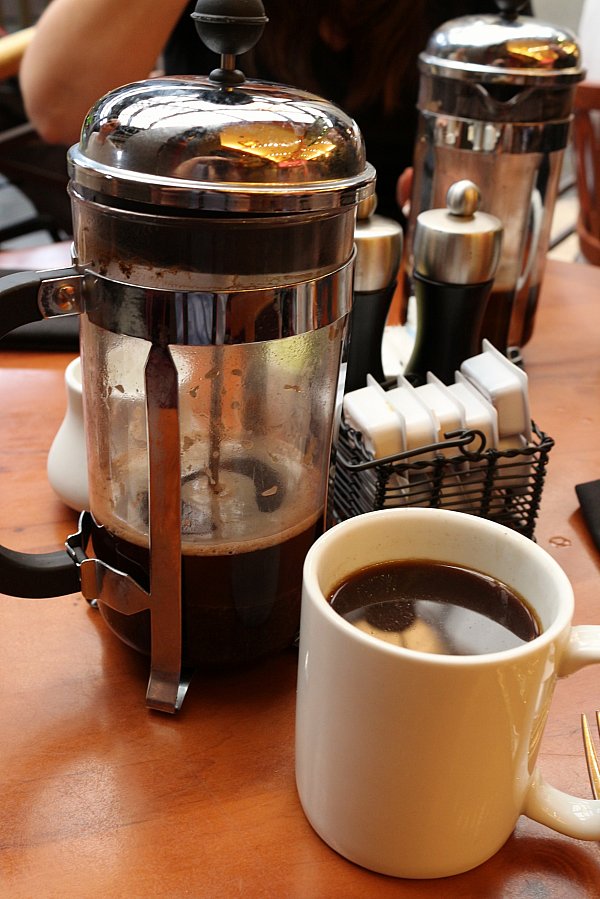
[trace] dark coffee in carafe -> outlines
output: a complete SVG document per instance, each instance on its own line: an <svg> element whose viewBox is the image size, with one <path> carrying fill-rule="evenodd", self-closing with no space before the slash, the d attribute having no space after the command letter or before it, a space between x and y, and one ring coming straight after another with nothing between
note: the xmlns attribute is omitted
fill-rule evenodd
<svg viewBox="0 0 600 899"><path fill-rule="evenodd" d="M186 666L214 666L247 662L284 649L293 643L298 629L303 561L309 548L322 531L323 513L270 542L259 542L241 547L231 546L216 552L182 553L183 661ZM149 554L147 549L97 526L92 535L94 551L108 563L136 578L142 587L147 588ZM139 651L150 653L150 613L146 611L131 615L125 615L107 606L101 606L103 617L119 637Z"/></svg>

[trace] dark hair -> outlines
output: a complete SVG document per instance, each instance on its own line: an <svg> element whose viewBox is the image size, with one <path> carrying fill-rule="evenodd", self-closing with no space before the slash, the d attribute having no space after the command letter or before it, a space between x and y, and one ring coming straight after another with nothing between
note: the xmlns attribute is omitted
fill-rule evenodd
<svg viewBox="0 0 600 899"><path fill-rule="evenodd" d="M270 20L258 45L244 60L245 66L271 78L321 93L324 88L319 73L326 64L327 44L341 52L331 52L327 81L336 80L332 70L343 56L345 65L342 91L334 99L352 113L377 102L387 115L402 107L407 94L416 94L418 79L417 58L432 31L448 19L475 12L491 12L497 9L493 0L464 0L457 2L442 2L438 0L265 0L265 8Z"/></svg>
<svg viewBox="0 0 600 899"><path fill-rule="evenodd" d="M495 0L263 0L269 20L262 37L254 49L240 57L239 66L247 75L311 91L339 105L355 118L364 136L369 160L377 169L378 211L383 215L402 219L395 200L396 182L403 169L412 164L417 121L417 102L419 75L417 60L431 33L444 22L464 15L497 12ZM192 0L171 37L165 55L166 68L169 73L208 73L217 63L214 53L201 46L189 17L196 0Z"/></svg>

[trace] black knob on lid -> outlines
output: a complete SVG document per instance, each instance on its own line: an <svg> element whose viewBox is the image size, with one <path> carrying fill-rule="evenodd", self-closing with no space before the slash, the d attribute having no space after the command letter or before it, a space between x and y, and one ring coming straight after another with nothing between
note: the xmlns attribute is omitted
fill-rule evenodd
<svg viewBox="0 0 600 899"><path fill-rule="evenodd" d="M242 83L245 79L244 73L235 68L235 57L251 49L260 38L268 20L261 0L198 0L195 10L192 14L198 34L208 48L221 55L221 67L212 71L209 76L212 81L227 86Z"/></svg>
<svg viewBox="0 0 600 899"><path fill-rule="evenodd" d="M515 20L526 4L525 0L496 0L496 4L503 18L510 20Z"/></svg>

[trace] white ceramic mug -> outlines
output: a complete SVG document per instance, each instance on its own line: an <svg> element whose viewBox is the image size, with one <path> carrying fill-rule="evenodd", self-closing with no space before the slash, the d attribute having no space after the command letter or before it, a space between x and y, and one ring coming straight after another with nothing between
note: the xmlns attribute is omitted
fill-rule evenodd
<svg viewBox="0 0 600 899"><path fill-rule="evenodd" d="M364 514L335 526L318 539L307 555L304 570L296 724L296 780L303 808L314 829L333 849L358 864L381 873L412 878L442 877L466 871L486 861L506 842L521 813L573 838L600 840L600 801L576 798L547 785L534 765L556 679L600 659L600 626L572 627L573 595L569 580L556 562L534 542L501 525L463 513L433 509L391 509ZM518 648L486 655L458 656L428 654L395 646L359 630L336 613L326 599L343 578L365 566L385 561L416 558L436 560L476 569L498 578L524 597L537 614L543 632Z"/></svg>

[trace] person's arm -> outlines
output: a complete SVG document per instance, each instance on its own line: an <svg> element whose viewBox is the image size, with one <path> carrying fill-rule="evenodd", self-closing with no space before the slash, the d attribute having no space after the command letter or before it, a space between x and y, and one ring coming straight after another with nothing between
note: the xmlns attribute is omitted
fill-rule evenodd
<svg viewBox="0 0 600 899"><path fill-rule="evenodd" d="M45 140L52 143L70 143L77 140L84 117L94 102L112 88L149 76L173 28L186 5L187 0L70 0L53 0L40 18L34 35L21 64L20 83L27 114L31 122Z"/></svg>

